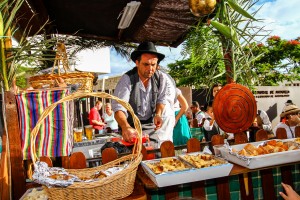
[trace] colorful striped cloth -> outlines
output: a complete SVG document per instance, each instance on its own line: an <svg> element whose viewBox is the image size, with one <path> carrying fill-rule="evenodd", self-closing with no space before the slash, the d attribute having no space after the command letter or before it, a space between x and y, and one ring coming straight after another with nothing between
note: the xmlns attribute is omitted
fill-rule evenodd
<svg viewBox="0 0 300 200"><path fill-rule="evenodd" d="M60 104L45 118L44 123L41 124L36 140L37 157L46 156L53 157L66 156L71 153L73 142L73 117L74 113L73 102L65 102ZM69 90L65 89L66 90L45 90L25 92L16 95L16 97L18 108L22 145L23 159L26 160L31 158L30 139L30 135L31 131L35 126L40 116L45 108L69 94Z"/></svg>

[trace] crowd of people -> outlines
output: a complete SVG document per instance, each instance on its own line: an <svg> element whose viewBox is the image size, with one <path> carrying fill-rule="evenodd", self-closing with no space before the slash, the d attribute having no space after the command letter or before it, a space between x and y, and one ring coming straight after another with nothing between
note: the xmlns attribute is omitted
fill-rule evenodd
<svg viewBox="0 0 300 200"><path fill-rule="evenodd" d="M172 77L160 69L159 63L164 59L165 55L157 51L155 45L151 42L143 42L132 52L131 57L136 66L124 74L119 81L115 89L114 96L126 101L130 104L141 123L143 134L149 135L150 140L154 147L159 147L161 143L167 140L171 141L176 145L180 145L185 144L192 137L191 128L200 128L204 135L205 141L210 141L213 135L219 134L224 136L228 140L234 139L234 134L225 132L219 127L214 117L213 104L213 99L222 88L222 84L215 84L212 88L212 100L200 106L198 101L193 101L189 107L187 101L177 87ZM102 118L98 113L102 106L102 101L97 101L95 107L92 108L89 116L90 124L101 133L108 128L112 131L121 133L125 141L130 142L136 137L137 133L134 126L132 117L122 105L113 100L111 104L106 102L105 107L105 112ZM281 127L286 129L288 139L289 138L295 137L295 127L300 124L300 110L291 100L287 100L280 116L282 120L273 129L267 113L263 110L257 110L257 114L251 127L247 130L249 142L255 141L255 135L258 130L263 129L268 132L270 138L275 137L277 128ZM191 113L187 112L190 107Z"/></svg>
<svg viewBox="0 0 300 200"><path fill-rule="evenodd" d="M192 114L187 112L189 107L186 100L176 85L173 79L159 68L159 63L163 60L165 56L157 51L153 43L149 42L143 42L138 47L131 55L131 59L136 65L133 69L125 73L119 81L113 95L129 103L133 109L135 114L140 119L143 133L149 135L153 148L158 148L162 142L167 140L171 141L176 145L180 145L185 144L192 137L190 128L202 128L206 140L210 141L213 135L219 134L228 139L234 139L234 134L224 132L218 125L214 117L213 104L213 99L202 106L201 107L197 101L193 101L190 107ZM114 131L120 131L124 140L128 142L133 142L133 138L137 136L132 117L122 105L113 100L111 104L107 102L103 121L95 112L100 110L103 102L97 101L95 107L91 109L90 118L90 123L100 131L108 126ZM300 109L288 99L280 115L281 119L279 123L273 129L269 118L267 114L264 110L258 110L252 125L249 129L250 136L249 141L255 141L255 134L257 130L262 129L266 130L271 137L276 137L276 131L280 126L286 130L288 139L295 137L295 127L300 124ZM298 199L299 197L291 187L283 183L286 194L279 192L284 199ZM217 84L212 87L213 98L217 95L223 85Z"/></svg>

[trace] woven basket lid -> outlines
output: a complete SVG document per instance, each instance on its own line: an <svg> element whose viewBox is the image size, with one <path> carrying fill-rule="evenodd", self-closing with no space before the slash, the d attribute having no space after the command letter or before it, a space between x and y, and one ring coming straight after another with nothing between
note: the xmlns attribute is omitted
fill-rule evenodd
<svg viewBox="0 0 300 200"><path fill-rule="evenodd" d="M255 98L251 91L246 87L236 83L230 83L223 87L217 94L214 100L213 105L213 110L215 119L220 128L224 131L230 133L236 133L244 131L248 129L252 124L256 116L257 112L257 107Z"/></svg>

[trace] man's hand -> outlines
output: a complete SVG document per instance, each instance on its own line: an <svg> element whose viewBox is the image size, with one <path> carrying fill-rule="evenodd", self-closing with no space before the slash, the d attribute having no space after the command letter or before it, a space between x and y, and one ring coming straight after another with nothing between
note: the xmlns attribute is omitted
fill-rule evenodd
<svg viewBox="0 0 300 200"><path fill-rule="evenodd" d="M134 136L136 138L138 134L136 130L137 129L135 129L131 127L125 127L123 128L122 129L122 135L124 140L131 143L135 142L133 140Z"/></svg>
<svg viewBox="0 0 300 200"><path fill-rule="evenodd" d="M161 128L162 124L162 119L160 115L155 115L153 121L154 119L154 125L156 126L155 130L157 130Z"/></svg>
<svg viewBox="0 0 300 200"><path fill-rule="evenodd" d="M300 200L300 196L295 192L291 186L287 184L281 183L286 193L286 196L283 192L279 192L279 193L283 199L288 200Z"/></svg>

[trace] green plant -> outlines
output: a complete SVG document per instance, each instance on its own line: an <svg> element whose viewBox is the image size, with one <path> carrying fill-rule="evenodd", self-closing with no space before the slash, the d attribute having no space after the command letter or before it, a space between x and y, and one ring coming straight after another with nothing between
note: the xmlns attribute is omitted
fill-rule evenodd
<svg viewBox="0 0 300 200"><path fill-rule="evenodd" d="M124 43L116 44L109 41L88 40L78 36L62 35L56 35L54 34L50 35L44 34L44 26L40 27L39 30L30 37L26 34L32 29L29 25L23 31L21 37L19 39L17 46L8 45L10 40L10 44L15 31L18 29L17 24L18 20L16 16L18 11L24 0L3 0L0 4L0 40L1 57L0 74L2 82L3 82L4 90L7 91L11 88L13 81L16 77L17 69L21 67L27 67L32 68L32 72L36 73L41 70L52 67L55 58L56 50L56 45L58 41L64 42L66 46L69 59L76 59L75 54L80 51L86 49L101 48L99 47L109 46L113 47L121 56L128 58L130 52L135 46L130 43ZM19 85L21 81L17 80L17 84L22 87L24 84ZM18 77L20 77L19 73Z"/></svg>
<svg viewBox="0 0 300 200"><path fill-rule="evenodd" d="M286 81L291 82L296 80L300 81L300 37L293 40L286 40L282 39L278 36L270 36L263 45L263 43L258 44L254 43L252 45L252 51L254 55L262 55L259 59L255 60L252 65L252 69L257 75L258 78L255 85L267 85L269 86L276 85L280 82Z"/></svg>
<svg viewBox="0 0 300 200"><path fill-rule="evenodd" d="M220 0L214 12L211 16L204 16L207 21L203 22L204 17L199 20L199 24L193 28L187 36L183 48L183 53L190 56L189 60L189 64L185 66L191 74L182 77L178 77L177 81L186 85L193 85L197 88L205 86L209 87L216 82L238 82L245 85L252 86L256 81L257 77L252 68L252 63L262 55L258 53L254 55L251 48L245 51L244 46L249 47L251 43L255 42L257 36L267 37L267 35L263 28L257 25L253 24L255 13L258 11L254 11L251 15L246 11L250 10L257 1L239 0L235 2L231 0ZM177 63L169 65L171 75L179 74L177 70ZM188 76L196 77L191 82L181 81ZM192 82L196 80L198 82Z"/></svg>
<svg viewBox="0 0 300 200"><path fill-rule="evenodd" d="M8 42L11 38L11 32L14 26L13 25L13 21L16 14L23 2L23 0L18 0L14 1L3 0L0 4L0 52L1 50L0 60L1 80L2 78L4 88L6 91L9 90L9 82L12 82L11 76L12 71L7 62L7 56L8 56L5 50L6 49L8 48Z"/></svg>
<svg viewBox="0 0 300 200"><path fill-rule="evenodd" d="M1 62L0 71L1 79L3 83L4 90L7 91L11 88L12 84L16 77L17 69L21 66L37 66L33 64L40 64L46 60L54 60L53 53L55 56L55 50L50 48L56 45L56 40L52 39L44 39L40 34L45 26L40 27L40 28L34 35L34 37L28 37L27 32L31 29L28 27L23 31L17 46L12 46L12 38L14 33L17 29L17 18L16 20L17 13L24 0L5 0L1 1L0 8L0 36ZM48 54L43 53L47 49Z"/></svg>

